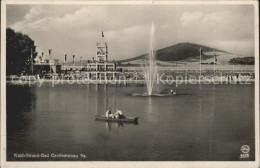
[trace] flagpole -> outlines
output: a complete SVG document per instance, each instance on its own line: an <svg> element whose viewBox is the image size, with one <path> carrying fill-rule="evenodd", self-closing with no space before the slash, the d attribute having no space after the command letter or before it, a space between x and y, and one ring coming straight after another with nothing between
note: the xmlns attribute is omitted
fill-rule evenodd
<svg viewBox="0 0 260 168"><path fill-rule="evenodd" d="M33 74L33 55L32 46L31 48L31 66L32 76Z"/></svg>
<svg viewBox="0 0 260 168"><path fill-rule="evenodd" d="M64 70L65 60L63 61L63 65L61 69Z"/></svg>
<svg viewBox="0 0 260 168"><path fill-rule="evenodd" d="M216 61L215 48L214 50L214 77L215 75L215 65Z"/></svg>
<svg viewBox="0 0 260 168"><path fill-rule="evenodd" d="M202 50L200 46L200 77L201 75L201 50Z"/></svg>
<svg viewBox="0 0 260 168"><path fill-rule="evenodd" d="M82 57L80 57L80 58L81 68L82 66Z"/></svg>
<svg viewBox="0 0 260 168"><path fill-rule="evenodd" d="M103 40L104 34L102 29L102 34L101 41L101 45L103 45Z"/></svg>
<svg viewBox="0 0 260 168"><path fill-rule="evenodd" d="M66 62L66 52L64 56L63 68L64 70L64 66Z"/></svg>
<svg viewBox="0 0 260 168"><path fill-rule="evenodd" d="M73 55L73 67L75 71L75 55Z"/></svg>
<svg viewBox="0 0 260 168"><path fill-rule="evenodd" d="M49 53L50 59L49 63L50 67L50 74L51 72L51 50L53 49L49 49Z"/></svg>

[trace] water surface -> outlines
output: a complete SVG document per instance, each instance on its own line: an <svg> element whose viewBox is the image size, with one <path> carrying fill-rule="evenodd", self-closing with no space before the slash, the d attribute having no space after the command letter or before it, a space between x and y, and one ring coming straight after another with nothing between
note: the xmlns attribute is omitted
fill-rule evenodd
<svg viewBox="0 0 260 168"><path fill-rule="evenodd" d="M178 94L174 96L154 97L130 96L134 93L145 93L147 88L139 86L81 85L58 85L52 88L48 83L40 87L34 86L30 87L24 86L7 85L7 160L11 161L16 160L73 160L96 161L100 160L109 161L191 161L230 160L235 161L254 160L254 84L244 85L181 85L174 89ZM100 121L95 121L95 115L104 113L108 107L121 109L126 116L139 116L139 124L132 124L108 123ZM41 153L50 154L85 154L87 158L74 159L50 158L33 158L14 158L14 154L24 153L35 154ZM250 157L246 159L240 159L240 147L245 144L250 146ZM172 86L161 86L167 88L172 88Z"/></svg>

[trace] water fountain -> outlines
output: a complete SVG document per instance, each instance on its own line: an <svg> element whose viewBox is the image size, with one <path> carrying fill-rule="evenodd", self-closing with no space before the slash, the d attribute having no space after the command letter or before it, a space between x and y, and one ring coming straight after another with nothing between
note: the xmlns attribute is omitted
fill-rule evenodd
<svg viewBox="0 0 260 168"><path fill-rule="evenodd" d="M171 94L169 93L171 92L165 93L161 93L163 92L158 91L158 93L153 93L154 89L155 80L157 76L157 67L156 60L155 43L154 30L154 26L153 22L151 26L150 39L150 46L149 50L148 59L145 59L143 64L142 67L144 73L145 81L146 81L147 93L142 93L144 94L135 93L131 95L134 96L145 96L143 97L152 96L157 96L157 97L174 95L177 93Z"/></svg>
<svg viewBox="0 0 260 168"><path fill-rule="evenodd" d="M157 72L157 67L155 59L155 54L154 45L155 41L154 34L154 26L153 22L151 26L150 41L150 52L148 58L148 60L145 60L145 62L143 68L145 75L146 84L147 88L147 95L150 96L152 95L153 87Z"/></svg>

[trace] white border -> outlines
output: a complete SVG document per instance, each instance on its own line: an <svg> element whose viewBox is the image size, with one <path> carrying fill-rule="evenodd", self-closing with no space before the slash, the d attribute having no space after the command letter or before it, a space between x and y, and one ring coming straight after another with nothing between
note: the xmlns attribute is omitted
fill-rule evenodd
<svg viewBox="0 0 260 168"><path fill-rule="evenodd" d="M197 168L195 167L202 168L206 167L215 168L219 168L223 167L228 168L259 168L259 38L259 20L258 1L190 1L50 1L52 0L44 1L32 1L26 0L18 1L6 0L1 2L1 107L1 162L0 167L14 167L18 168L23 167L37 167L41 168L50 167L48 168L57 167L62 167L66 168L73 167L80 167L78 168L87 167L111 168L120 167L149 167L153 168L158 167L173 168L171 167L180 168L188 167ZM6 4L100 4L104 5L115 4L127 4L125 5L132 4L138 5L149 4L188 4L192 5L197 4L242 4L250 4L254 5L255 9L255 157L255 161L186 161L157 161L147 162L149 161L131 162L110 162L84 161L86 162L78 161L70 162L66 161L52 162L54 161L36 162L7 162L6 159L6 98L6 76L5 78L6 70L5 58L6 52L5 44L6 42Z"/></svg>

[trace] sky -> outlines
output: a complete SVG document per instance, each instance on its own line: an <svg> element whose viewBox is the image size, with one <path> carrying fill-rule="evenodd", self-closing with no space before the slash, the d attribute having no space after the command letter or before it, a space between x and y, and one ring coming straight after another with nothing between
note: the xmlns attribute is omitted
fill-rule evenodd
<svg viewBox="0 0 260 168"><path fill-rule="evenodd" d="M220 49L229 52L245 56L254 56L254 9L253 5L218 5L214 4L194 5L175 5L152 4L132 5L134 4L120 5L66 5L62 4L42 5L13 5L9 4L7 7L7 14L6 25L17 31L27 34L35 41L38 53L44 52L44 57L48 57L48 49L52 49L53 58L63 60L66 53L68 56L68 61L72 61L72 55L76 55L76 60L81 57L84 59L90 59L95 56L96 48L96 43L100 41L102 32L104 32L104 41L108 43L109 60L119 60L134 57L149 52L151 24L154 23L155 27L155 48L158 49L184 42L190 42Z"/></svg>

